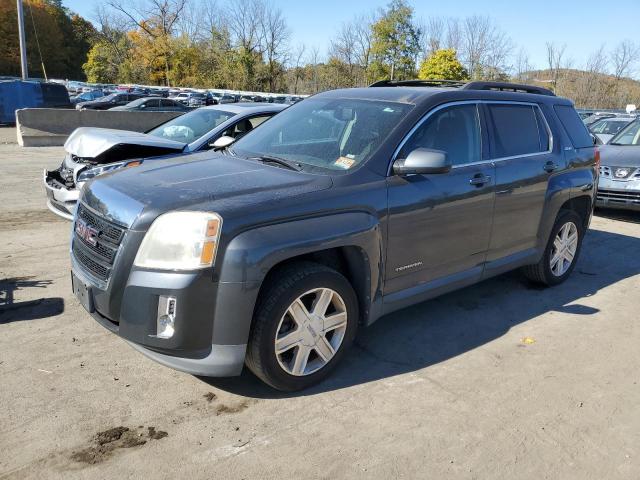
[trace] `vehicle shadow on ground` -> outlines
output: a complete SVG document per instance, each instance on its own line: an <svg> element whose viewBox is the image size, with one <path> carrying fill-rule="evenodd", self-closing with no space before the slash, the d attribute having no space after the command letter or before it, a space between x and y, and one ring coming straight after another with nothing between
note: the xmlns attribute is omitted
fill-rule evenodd
<svg viewBox="0 0 640 480"><path fill-rule="evenodd" d="M622 210L617 209L613 209L597 208L595 212L596 216L614 220L622 221L630 223L640 223L640 211Z"/></svg>
<svg viewBox="0 0 640 480"><path fill-rule="evenodd" d="M18 277L16 278L9 278L0 280L0 324L29 320L40 319L61 314L64 310L64 300L58 297L48 298L40 298L35 300L16 302L14 300L15 292L19 290L34 288L46 288L53 283L51 280L33 280L33 277Z"/></svg>
<svg viewBox="0 0 640 480"><path fill-rule="evenodd" d="M551 311L587 316L597 313L598 309L579 303L586 297L592 296L602 289L640 273L640 256L629 253L640 251L640 238L591 229L585 239L580 259L571 277L562 285L548 289L531 284L516 271L383 317L370 327L361 331L354 347L330 377L319 385L305 391L288 394L279 393L264 385L245 368L242 376L228 379L201 378L214 387L245 396L259 398L282 398L317 394L420 370L477 348L502 336L513 327Z"/></svg>

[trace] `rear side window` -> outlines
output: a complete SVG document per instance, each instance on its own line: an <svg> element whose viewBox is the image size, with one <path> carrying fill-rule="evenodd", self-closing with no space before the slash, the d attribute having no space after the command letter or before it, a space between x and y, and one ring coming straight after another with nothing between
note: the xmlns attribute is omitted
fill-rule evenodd
<svg viewBox="0 0 640 480"><path fill-rule="evenodd" d="M498 104L490 104L488 110L494 127L493 136L494 141L493 150L493 158L500 158L539 153L548 150L549 139L542 134L537 113L537 108L530 105Z"/></svg>
<svg viewBox="0 0 640 480"><path fill-rule="evenodd" d="M575 148L584 148L593 146L593 141L586 127L573 107L564 105L555 105L554 109L571 140Z"/></svg>

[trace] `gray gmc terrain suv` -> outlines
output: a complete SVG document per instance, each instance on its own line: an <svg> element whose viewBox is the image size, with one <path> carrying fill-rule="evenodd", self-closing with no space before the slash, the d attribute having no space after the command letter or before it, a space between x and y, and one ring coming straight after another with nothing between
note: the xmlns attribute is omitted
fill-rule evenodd
<svg viewBox="0 0 640 480"><path fill-rule="evenodd" d="M78 299L97 321L149 357L172 368L203 376L238 376L245 364L262 380L279 390L298 390L319 382L337 365L353 341L357 331L385 314L519 267L530 280L549 286L563 282L574 268L592 214L598 173L596 148L571 102L538 87L480 82L461 84L432 81L380 82L368 88L338 90L321 93L296 104L235 142L224 141L213 151L194 154L190 162L178 163L161 160L103 175L84 184L75 214L71 253L73 289Z"/></svg>

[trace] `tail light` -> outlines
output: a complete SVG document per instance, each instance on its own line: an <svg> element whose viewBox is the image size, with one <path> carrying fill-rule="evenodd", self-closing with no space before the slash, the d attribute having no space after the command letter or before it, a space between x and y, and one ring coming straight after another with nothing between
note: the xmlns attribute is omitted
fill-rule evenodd
<svg viewBox="0 0 640 480"><path fill-rule="evenodd" d="M595 150L595 154L594 159L595 157L596 168L599 169L600 165L601 157L599 148L596 145Z"/></svg>

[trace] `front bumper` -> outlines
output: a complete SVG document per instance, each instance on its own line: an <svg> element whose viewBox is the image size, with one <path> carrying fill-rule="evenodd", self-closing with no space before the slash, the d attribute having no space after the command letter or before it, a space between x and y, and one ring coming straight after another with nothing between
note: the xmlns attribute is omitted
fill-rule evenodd
<svg viewBox="0 0 640 480"><path fill-rule="evenodd" d="M72 254L72 274L81 282L88 286L87 290L90 300L81 302L97 322L122 338L140 353L161 364L190 374L215 377L238 376L243 368L251 316L249 312L243 317L242 309L233 309L233 305L242 303L239 298L245 289L245 284L222 284L212 281L210 272L183 273L146 271L133 269L124 285L113 276L106 285L98 287L90 275L86 274ZM174 297L177 303L174 335L169 339L158 338L157 331L158 301L161 295Z"/></svg>
<svg viewBox="0 0 640 480"><path fill-rule="evenodd" d="M600 175L596 200L596 206L604 208L610 208L632 210L640 211L640 180L614 180L601 177Z"/></svg>
<svg viewBox="0 0 640 480"><path fill-rule="evenodd" d="M47 207L54 213L59 216L68 220L72 220L74 211L79 197L80 190L76 188L70 190L56 178L56 171L50 171L44 170L43 177L43 182L47 198Z"/></svg>

